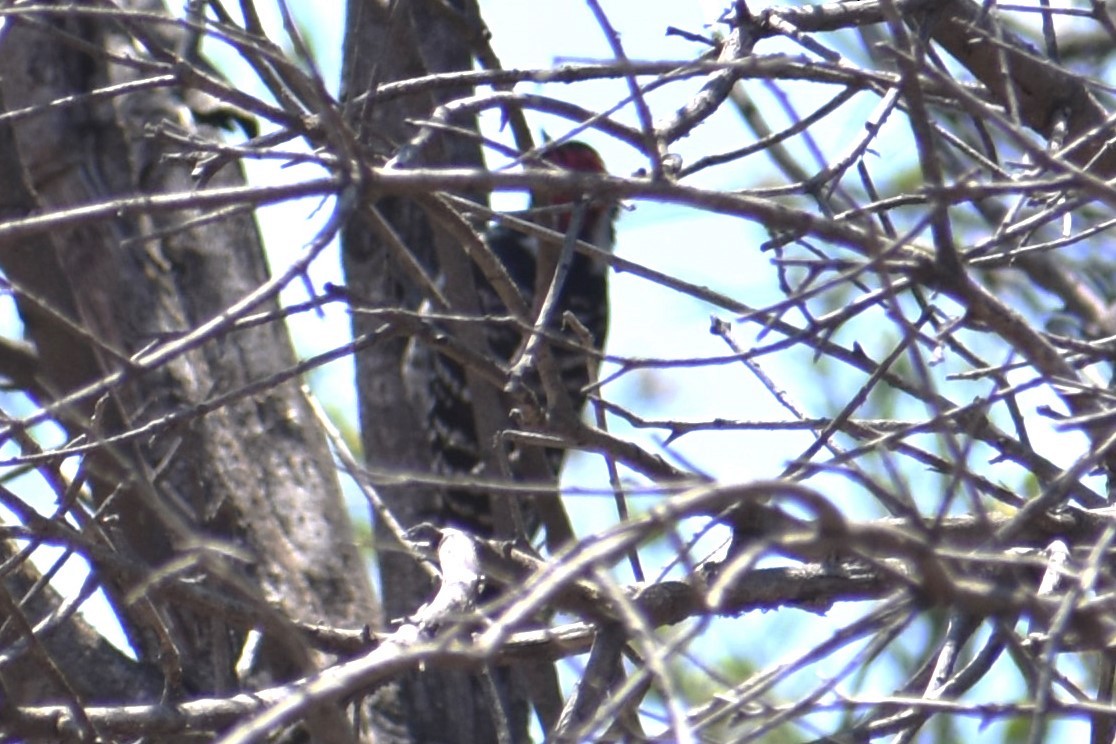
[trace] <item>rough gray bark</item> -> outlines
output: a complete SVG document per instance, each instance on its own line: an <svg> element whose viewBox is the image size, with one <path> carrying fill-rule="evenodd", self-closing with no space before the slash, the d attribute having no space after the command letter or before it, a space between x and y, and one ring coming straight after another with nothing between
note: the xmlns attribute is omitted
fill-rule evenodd
<svg viewBox="0 0 1116 744"><path fill-rule="evenodd" d="M285 328L278 320L246 329L218 328L156 366L144 362L263 285L268 273L253 217L245 211L188 226L202 210L151 212L123 208L116 216L0 237L0 267L11 281L39 361L33 379L45 405L115 374L120 381L90 395L73 397L56 413L70 437L92 442L153 423L149 433L98 448L84 462L98 519L85 525L85 536L129 560L133 573L90 559L110 590L141 662L160 661L169 698L234 690L246 683L286 679L315 670L323 661L290 626L290 620L355 628L376 618L376 607L350 526L326 441L296 378L264 387L259 393L236 395L236 391L285 372L296 362ZM144 128L167 122L195 126L176 92L165 88L77 102L10 121L0 129L4 218L54 212L133 196L191 192L190 165L163 159L174 148ZM141 77L139 70L109 63L96 49L134 54L133 41L112 21L61 13L9 21L0 50L0 95L4 111L28 108ZM173 576L199 583L255 611L251 619L173 600ZM238 680L233 668L251 627L264 629L264 642L247 678ZM324 736L347 736L344 716L322 715L313 723ZM237 167L227 165L212 178L211 186L242 184ZM223 394L231 401L196 417L183 415ZM273 292L249 309L256 312L279 308ZM98 668L64 669L66 675L97 675ZM158 425L167 415L180 418L176 425ZM139 588L141 601L124 601Z"/></svg>
<svg viewBox="0 0 1116 744"><path fill-rule="evenodd" d="M393 3L377 1L349 3L343 84L350 120L367 147L379 157L390 156L417 131L404 120L428 118L441 101L467 94L467 90L441 90L435 95L425 92L384 103L361 101L357 97L375 89L376 84L415 78L426 74L471 68L472 50L460 27L433 3ZM495 742L499 725L507 725L515 741L527 739L527 709L521 685L509 684L506 669L493 670L490 677L456 670L430 669L407 675L399 687L400 715L411 742ZM421 421L409 402L403 375L405 337L378 344L356 356L362 434L366 459L372 468L430 472L430 456ZM344 233L343 263L347 282L355 296L372 307L417 307L423 298L419 289L408 281L391 257L383 238L366 223L357 222ZM385 613L388 620L406 617L429 599L435 587L413 558L401 552L381 551L378 557ZM452 258L455 250L463 261L459 246L435 248L440 236L418 202L392 197L367 206L380 212L421 264L431 269L437 256ZM440 497L432 489L413 484L382 488L383 498L404 526L414 525L421 515L436 512ZM480 165L478 145L461 137L444 137L427 150L428 164ZM353 314L354 337L375 331L383 323L376 316ZM380 520L376 529L377 545L391 545L395 540ZM476 127L465 120L459 125Z"/></svg>

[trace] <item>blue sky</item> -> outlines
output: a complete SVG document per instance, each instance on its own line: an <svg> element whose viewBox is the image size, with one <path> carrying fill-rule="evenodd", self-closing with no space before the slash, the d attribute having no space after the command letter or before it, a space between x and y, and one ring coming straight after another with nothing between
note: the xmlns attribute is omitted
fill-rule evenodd
<svg viewBox="0 0 1116 744"><path fill-rule="evenodd" d="M670 205L639 203L625 209L618 230L618 252L624 257L761 306L781 298L768 255L758 249L768 235L761 225ZM604 389L605 394L646 417L781 419L789 416L741 365L732 365L629 375ZM620 356L674 358L720 356L728 349L708 332L710 308L627 273L612 278L612 329L607 351ZM498 54L507 68L547 68L561 63L612 59L607 43L584 3L565 0L486 0L481 4ZM809 440L801 434L723 433L688 434L670 450L721 481L740 481L778 476L786 461L804 448ZM700 51L696 44L664 35L668 25L700 33L719 15L722 3L667 0L632 2L603 2L631 59L692 58ZM329 204L306 200L262 209L259 218L273 267L278 272L311 240L329 211ZM321 71L335 91L339 72L344 2L287 1L298 17L314 19L308 29ZM751 142L752 136L727 107L671 149L687 163L700 156ZM706 639L705 648L758 655L769 662L787 652L785 644L773 649L753 642L771 632L773 618L759 616L734 620ZM308 313L290 321L296 345L304 357L342 345L349 337L348 316L338 307L329 309L324 319ZM762 363L813 416L833 412L820 406L828 381L813 367L784 368L782 360L766 359ZM716 189L744 189L764 183L775 173L765 155L759 154L739 163L699 174L692 183ZM603 81L565 86L547 86L538 90L597 111L609 108L628 94L623 81ZM336 410L355 411L351 363L342 360L314 374L315 392ZM602 135L591 133L584 138L599 149L613 173L630 174L648 165L635 151ZM656 119L668 117L696 91L702 81L683 81L649 97ZM564 477L567 485L600 486L608 484L599 456L576 456ZM254 183L300 181L318 174L306 166L286 169L248 162L249 177ZM780 614L783 636L820 636L830 626L802 613ZM572 500L579 528L587 533L611 521L600 501ZM336 245L310 269L315 284L341 280ZM1065 464L1080 453L1080 437L1066 436L1063 445L1044 448ZM828 158L836 155L853 134L836 128L820 144ZM654 448L662 432L632 431L614 421L613 430ZM553 136L561 135L566 124L550 118L531 119L536 135L544 128ZM492 204L508 210L523 206L523 196L501 195ZM212 46L206 50L235 75L235 58ZM487 135L507 140L494 117L482 119ZM1034 394L1024 400L1026 411L1050 400L1045 394ZM756 329L738 327L740 343L750 345ZM305 297L297 285L283 295L289 303ZM831 619L846 620L863 609L844 608ZM749 88L758 100L773 104L760 87ZM635 124L635 115L629 108L616 117ZM780 123L778 108L771 104L773 125ZM904 137L901 126L884 137ZM767 54L780 47L772 43L761 50ZM870 111L873 100L857 104ZM868 349L878 339L864 338Z"/></svg>
<svg viewBox="0 0 1116 744"><path fill-rule="evenodd" d="M762 226L670 205L639 203L624 212L618 231L619 255L761 306L781 298L768 256L757 249L768 236ZM606 395L647 417L780 419L788 416L740 365L730 365L664 373L631 375L605 389ZM481 4L499 57L506 68L547 68L563 63L612 59L608 45L584 2L489 0ZM707 333L710 308L626 273L612 279L613 324L607 351L620 356L679 358L723 355L724 343ZM785 658L796 644L818 640L864 612L864 606L838 606L826 619L794 611L722 621L691 650L712 657L737 652L764 664ZM668 25L703 34L720 13L722 3L661 0L653 2L603 2L630 59L691 58L700 51L693 43L664 35ZM736 482L775 476L809 441L801 434L692 433L670 449L717 479ZM735 148L754 139L727 106L671 149L687 163L701 155ZM824 390L834 383L807 362L792 370L770 358L761 362L813 416L829 413ZM705 171L692 180L696 185L720 189L752 188L778 177L762 153L732 166ZM592 110L606 110L628 94L623 81L605 81L566 86L540 86L537 92L568 99ZM307 315L305 330L294 324L296 339L305 354L333 346L347 335L347 319L339 314L324 323ZM854 103L864 114L845 118L850 124L821 127L819 145L828 160L843 152L877 101L868 97ZM592 132L584 138L601 152L613 173L628 174L648 165L636 152L608 138ZM608 483L599 457L585 455L573 458L563 478L566 485L599 486ZM351 410L351 369L340 362L316 386L318 393ZM649 97L656 119L668 117L695 92L702 81L684 81ZM340 43L330 36L341 24L319 16L316 25L323 72L334 81ZM608 523L610 506L598 500L570 499L579 529L587 533ZM889 122L875 148L893 157L890 167L900 167L911 152L902 123ZM1057 440L1041 449L1054 460L1066 465L1082 452L1081 437L1032 430L1033 437ZM289 218L270 224L268 244L275 262L281 265L283 246L296 233L289 204L281 208ZM995 676L977 692L985 699L1008 700L1021 693L1018 680ZM895 682L895 667L874 664L867 689L883 690ZM774 127L782 121L778 107L760 86L749 86L748 91L765 106ZM613 420L614 431L654 447L662 432L631 431ZM537 116L532 122L536 135L544 128L554 137L564 132L562 121ZM853 651L813 668L807 675L834 673ZM1022 396L1024 412L1051 401L1045 391ZM497 195L492 205L511 210L524 204L523 196ZM959 385L944 391L959 401L970 400L979 391ZM804 85L790 102L805 109L817 103ZM319 282L336 277L336 258L317 267ZM853 331L870 353L885 337ZM913 651L926 641L923 630L913 631L902 644ZM488 137L501 137L495 116L481 119ZM766 42L761 51L800 53L798 48ZM756 329L738 326L741 344L749 345ZM616 116L633 125L636 117L629 107ZM827 365L825 374L843 374L837 365ZM845 488L834 479L832 496Z"/></svg>
<svg viewBox="0 0 1116 744"><path fill-rule="evenodd" d="M759 304L776 298L767 259L755 249L767 236L761 226L668 205L640 203L625 209L618 230L618 253L624 257ZM613 321L608 350L621 355L676 358L724 355L725 345L708 333L708 307L623 273L612 280ZM545 68L566 62L610 59L609 47L584 4L563 2L504 2L484 3L496 50L505 67ZM660 412L693 418L758 416L757 403L767 398L752 390L743 369L720 367L661 375L656 383L636 374L605 391L623 397L659 390ZM664 36L668 24L700 32L710 14L696 2L611 3L607 7L632 59L651 59L669 55L685 60L696 53L695 44ZM260 213L273 266L290 260L318 226L309 216L321 205L309 202L303 205L283 204ZM731 437L696 434L683 439L678 450L701 466L731 479L753 475L740 459L721 456L718 450L740 444L716 443ZM710 140L732 147L746 135L734 116L728 112L720 112L672 150L686 161L710 151ZM296 341L305 355L340 344L348 334L347 320L340 308L323 322L309 314L292 322ZM604 81L577 85L540 87L540 92L568 99L591 109L607 109L627 95L623 81ZM629 148L595 132L583 137L600 150L612 172L629 175L648 163ZM694 180L699 184L719 188L741 188L756 184L767 164L762 154L747 161L756 170L725 169L704 173ZM321 384L324 374L315 376L317 392L342 409L353 410L349 363L339 361L328 372L329 384ZM315 24L314 46L322 51L320 66L328 81L336 80L339 26L319 16ZM657 116L667 116L699 88L701 81L684 81L651 100ZM256 180L304 179L306 169L286 169L277 173L268 164L252 165L249 171ZM316 265L311 275L319 285L340 277L335 250ZM546 116L531 119L536 135L543 130L557 137L569 124ZM522 195L496 194L493 206L512 210L525 204ZM494 115L481 120L488 135L506 140ZM630 109L616 117L635 124ZM302 294L296 285L287 296L292 302Z"/></svg>

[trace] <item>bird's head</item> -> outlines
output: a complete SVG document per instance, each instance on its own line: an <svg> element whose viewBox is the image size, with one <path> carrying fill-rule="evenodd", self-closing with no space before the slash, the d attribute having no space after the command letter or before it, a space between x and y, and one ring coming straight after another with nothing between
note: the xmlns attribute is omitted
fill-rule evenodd
<svg viewBox="0 0 1116 744"><path fill-rule="evenodd" d="M580 195L575 192L550 191L532 194L531 206L536 212L535 220L540 224L564 234L569 231L577 209ZM542 153L542 161L561 170L592 174L608 174L602 158L594 148L580 141L567 141L549 148ZM614 241L613 223L616 217L616 205L611 203L591 202L586 207L579 232L578 238L610 251Z"/></svg>

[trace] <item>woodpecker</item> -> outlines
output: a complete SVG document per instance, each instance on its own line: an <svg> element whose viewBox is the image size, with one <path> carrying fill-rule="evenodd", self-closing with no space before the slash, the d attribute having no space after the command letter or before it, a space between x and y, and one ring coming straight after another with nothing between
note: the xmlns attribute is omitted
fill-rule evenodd
<svg viewBox="0 0 1116 744"><path fill-rule="evenodd" d="M485 469L489 450L498 443L480 438L473 409L473 398L463 366L447 356L429 353L417 372L429 381L419 399L424 409L434 468L440 474L495 479L501 475ZM563 327L563 319L568 312L589 332L594 350L599 351L607 334L608 316L607 265L575 251L544 329L549 340L559 336L565 342L548 344L565 392L578 413L584 407L591 368L595 370L597 358L584 350L584 342L570 329ZM577 238L611 253L615 243L616 204L574 204L575 194L533 194L526 219L564 234L579 226ZM546 286L551 276L538 277L540 264L551 271L560 249L498 223L490 227L485 234L486 243L505 268L530 309L536 310L536 286ZM481 536L493 535L492 499L481 489L445 489L439 515L425 515L432 521L468 529ZM603 174L606 170L599 154L587 144L574 141L552 147L541 157L549 166L565 170ZM506 369L524 348L524 332L507 323L492 323L485 330L489 349L481 350ZM482 316L491 319L508 317L509 311L479 271L474 276ZM566 452L551 448L546 452L555 482ZM528 533L538 529L538 519L528 507L523 513ZM527 384L546 403L536 376L531 375ZM498 400L510 409L511 400L501 391Z"/></svg>

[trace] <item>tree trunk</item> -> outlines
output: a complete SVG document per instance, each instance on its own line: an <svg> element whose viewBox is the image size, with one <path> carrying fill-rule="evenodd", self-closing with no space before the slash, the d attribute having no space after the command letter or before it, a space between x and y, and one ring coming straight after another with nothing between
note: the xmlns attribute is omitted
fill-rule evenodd
<svg viewBox="0 0 1116 744"><path fill-rule="evenodd" d="M247 387L287 372L296 361L285 327L277 321L235 329L244 314L277 311L277 285L237 309L237 315L199 329L268 283L257 227L246 209L205 221L203 209L149 210L132 203L110 215L70 220L47 228L5 233L0 246L0 267L11 282L28 335L39 355L34 387L74 442L99 443L83 463L92 496L82 518L85 535L127 561L131 574L87 556L100 576L111 577L108 588L140 661L159 660L169 696L215 694L310 672L323 663L288 620L350 628L374 621L377 614L324 435L296 377L252 392ZM120 25L61 10L30 19L9 18L0 53L0 95L5 112L77 95L74 103L5 123L0 131L5 218L58 212L88 205L162 194L189 194L195 187L189 165L164 159L178 148L151 130L170 122L214 135L196 123L174 89L163 87L114 97L84 98L93 90L138 79L152 70L108 63L95 49L136 56ZM179 576L229 602L227 606L190 605L173 591ZM249 629L262 629L264 642L252 664L234 671ZM314 722L325 741L348 737L343 715L322 715ZM237 166L226 166L215 174L209 186L238 186L244 182ZM156 55L159 36L139 35ZM96 667L64 671L68 675L98 674Z"/></svg>
<svg viewBox="0 0 1116 744"><path fill-rule="evenodd" d="M381 103L360 97L383 83L412 79L428 74L471 69L472 50L458 26L432 3L392 3L375 0L349 2L343 83L348 116L365 146L380 156L390 156L417 131L407 120L428 119L440 102L468 94L468 89L427 91ZM507 668L478 674L449 669L430 669L405 675L399 690L399 716L411 742L493 742L504 725L515 741L527 740L527 707L521 686L509 683ZM377 344L356 357L361 426L366 460L373 470L429 472L431 463L424 422L410 404L404 377L405 337ZM373 308L417 308L423 298L420 289L409 282L394 260L382 236L366 222L356 222L344 233L343 263L347 283L357 299ZM389 549L378 552L385 615L389 621L408 616L431 597L434 588L427 575L409 555ZM391 197L369 205L384 217L422 266L434 276L438 240L448 240L433 225L417 202ZM398 520L408 527L439 512L441 500L434 488L411 483L381 488L382 496ZM477 143L461 137L438 138L426 153L425 165L479 166L482 161ZM358 338L383 326L380 317L354 312L352 333ZM376 520L377 546L389 546L396 541L382 521ZM475 131L476 123L472 117L453 123Z"/></svg>

